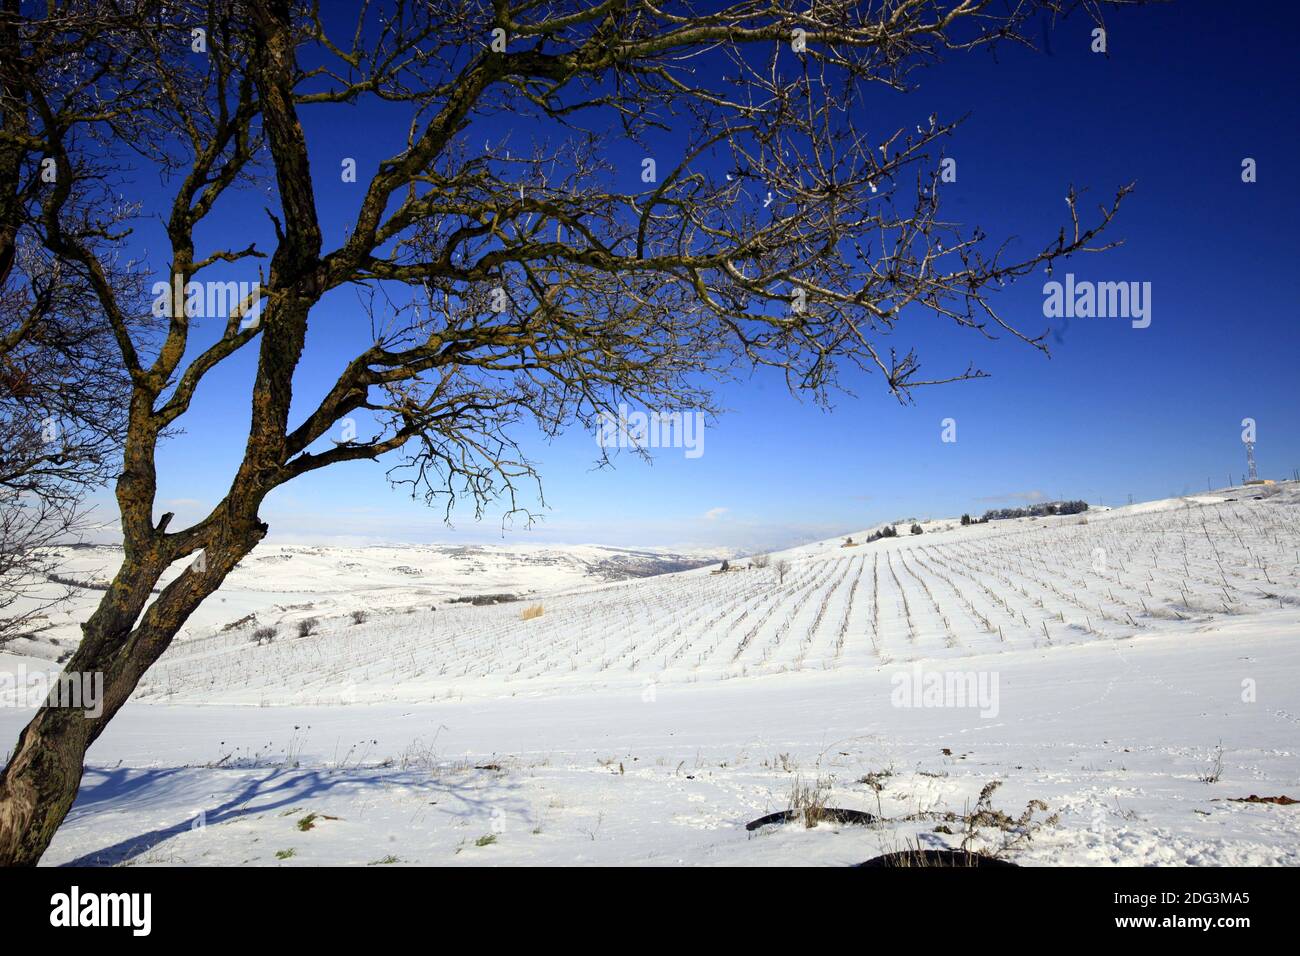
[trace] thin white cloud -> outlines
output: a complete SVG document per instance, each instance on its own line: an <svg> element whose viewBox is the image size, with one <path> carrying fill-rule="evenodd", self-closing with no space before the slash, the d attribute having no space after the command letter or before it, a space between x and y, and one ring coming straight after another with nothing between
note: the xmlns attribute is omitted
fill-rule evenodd
<svg viewBox="0 0 1300 956"><path fill-rule="evenodd" d="M162 501L163 505L167 507L178 508L198 508L203 506L203 502L197 499L189 498L172 498Z"/></svg>
<svg viewBox="0 0 1300 956"><path fill-rule="evenodd" d="M705 512L703 516L704 520L709 521L715 521L728 513L729 509L725 507L715 507Z"/></svg>
<svg viewBox="0 0 1300 956"><path fill-rule="evenodd" d="M1012 492L978 498L976 500L982 502L995 502L1012 501L1035 502L1044 500L1046 496L1041 490L1030 490L1026 491Z"/></svg>

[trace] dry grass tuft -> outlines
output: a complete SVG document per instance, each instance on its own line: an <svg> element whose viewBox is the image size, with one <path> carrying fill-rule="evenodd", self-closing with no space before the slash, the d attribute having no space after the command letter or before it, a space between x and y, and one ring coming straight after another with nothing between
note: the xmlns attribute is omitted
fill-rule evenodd
<svg viewBox="0 0 1300 956"><path fill-rule="evenodd" d="M544 612L543 604L534 604L524 609L521 613L521 619L526 621L541 617Z"/></svg>
<svg viewBox="0 0 1300 956"><path fill-rule="evenodd" d="M806 828L813 828L821 820L830 788L830 781L820 778L813 784L806 784L800 776L795 778L788 804L788 810L802 820L803 824Z"/></svg>

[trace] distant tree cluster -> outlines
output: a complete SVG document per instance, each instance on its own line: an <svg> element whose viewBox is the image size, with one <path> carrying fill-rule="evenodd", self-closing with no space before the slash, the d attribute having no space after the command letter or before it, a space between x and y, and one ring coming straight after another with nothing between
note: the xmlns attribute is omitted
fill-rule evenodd
<svg viewBox="0 0 1300 956"><path fill-rule="evenodd" d="M1080 500L1040 503L1021 508L1013 508L995 509L987 511L983 517L982 521L1029 517L1040 517L1054 515L1066 515L1082 513L1088 510L1089 506L1087 502ZM963 524L969 524L970 520L963 520Z"/></svg>
<svg viewBox="0 0 1300 956"><path fill-rule="evenodd" d="M886 525L880 531L874 532L868 536L867 541L869 543L885 538L894 538L899 536L895 527L891 525Z"/></svg>
<svg viewBox="0 0 1300 956"><path fill-rule="evenodd" d="M470 604L474 606L484 606L519 601L519 597L511 593L489 593L451 598L448 603L457 604Z"/></svg>

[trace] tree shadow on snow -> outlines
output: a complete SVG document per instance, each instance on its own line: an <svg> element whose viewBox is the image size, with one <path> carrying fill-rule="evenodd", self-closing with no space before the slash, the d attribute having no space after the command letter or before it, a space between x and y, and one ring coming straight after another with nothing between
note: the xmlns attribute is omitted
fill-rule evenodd
<svg viewBox="0 0 1300 956"><path fill-rule="evenodd" d="M400 786L423 788L436 797L440 812L465 819L489 817L493 810L518 812L528 817L526 801L502 801L502 790L508 795L520 786L493 772L471 772L456 780L423 772L383 770L289 769L275 768L241 784L234 793L215 806L202 806L203 800L210 800L214 778L206 774L198 780L206 797L194 800L192 813L180 822L139 833L59 865L67 867L118 866L201 824L205 828L243 818L297 806L301 802L333 792L353 790L359 795L368 788ZM142 805L157 804L161 812L172 813L186 804L179 785L197 779L184 768L87 768L79 795L64 825L73 824L126 805L138 810ZM222 776L248 773L244 771L211 771ZM443 805L448 801L459 801L460 810ZM490 787L477 786L488 780Z"/></svg>

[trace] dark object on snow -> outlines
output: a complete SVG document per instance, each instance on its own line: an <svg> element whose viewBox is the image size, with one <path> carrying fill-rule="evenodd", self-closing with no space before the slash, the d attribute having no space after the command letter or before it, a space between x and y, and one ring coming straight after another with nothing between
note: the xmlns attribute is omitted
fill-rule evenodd
<svg viewBox="0 0 1300 956"><path fill-rule="evenodd" d="M886 854L856 865L859 868L971 868L980 867L1003 868L1017 868L1018 864L992 857L961 850L947 850L927 849L925 850L911 850Z"/></svg>
<svg viewBox="0 0 1300 956"><path fill-rule="evenodd" d="M829 822L846 824L869 825L876 821L871 814L857 810L838 808L821 808L812 812L815 816L816 822ZM785 810L769 814L745 825L748 831L753 831L767 825L775 825L805 821L804 810Z"/></svg>
<svg viewBox="0 0 1300 956"><path fill-rule="evenodd" d="M1245 798L1227 798L1228 802L1254 803L1257 804L1272 804L1286 806L1300 804L1300 800L1295 799L1285 795L1269 797L1261 797L1253 794Z"/></svg>
<svg viewBox="0 0 1300 956"><path fill-rule="evenodd" d="M485 606L503 603L511 603L520 600L516 595L508 593L501 593L497 594L484 594L458 597L450 599L449 603L456 604L470 604L474 606Z"/></svg>

